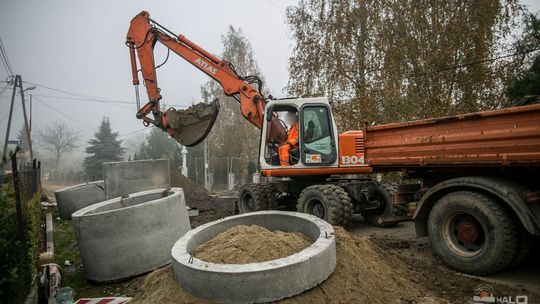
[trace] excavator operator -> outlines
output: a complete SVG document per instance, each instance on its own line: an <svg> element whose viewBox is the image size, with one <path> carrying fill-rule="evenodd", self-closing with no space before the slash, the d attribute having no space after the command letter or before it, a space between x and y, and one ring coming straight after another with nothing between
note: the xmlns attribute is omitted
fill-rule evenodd
<svg viewBox="0 0 540 304"><path fill-rule="evenodd" d="M290 157L291 153L290 152L292 148L298 150L299 134L298 119L296 113L294 116L294 120L288 133L287 142L279 146L278 151L281 166L290 166Z"/></svg>

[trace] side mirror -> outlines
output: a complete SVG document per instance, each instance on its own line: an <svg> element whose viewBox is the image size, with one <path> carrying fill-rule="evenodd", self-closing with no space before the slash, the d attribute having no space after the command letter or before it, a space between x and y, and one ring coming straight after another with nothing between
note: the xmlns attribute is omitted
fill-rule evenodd
<svg viewBox="0 0 540 304"><path fill-rule="evenodd" d="M266 119L267 121L271 121L273 113L274 106L269 106L271 107L268 107L266 114Z"/></svg>

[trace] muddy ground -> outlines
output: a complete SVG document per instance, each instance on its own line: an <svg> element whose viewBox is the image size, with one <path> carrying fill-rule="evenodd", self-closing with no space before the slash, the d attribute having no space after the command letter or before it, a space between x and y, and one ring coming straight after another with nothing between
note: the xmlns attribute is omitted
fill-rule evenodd
<svg viewBox="0 0 540 304"><path fill-rule="evenodd" d="M540 261L537 257L540 253L540 242L537 241L532 253L523 265L488 277L478 277L462 274L448 269L434 254L429 245L429 240L425 238L418 240L415 236L413 223L402 223L394 227L384 228L373 227L364 223L361 218L357 218L348 232L355 237L366 238L386 255L385 259L391 259L399 263L394 266L403 270L399 272L401 277L412 283L417 292L424 293L415 297L396 299L392 303L472 303L473 289L480 284L488 284L493 287L497 296L510 296L515 300L516 295L527 295L530 303L540 303ZM199 209L200 216L192 219L192 227L233 214L234 210L233 200L227 197L211 196L201 187L195 185L187 184L183 177L174 177L171 181L173 186L183 186L185 191L187 204ZM77 298L87 296L102 296L121 295L138 297L149 288L160 288L153 284L148 284L149 280L156 283L160 280L170 280L170 270L160 269L152 273L140 276L124 281L108 285L97 285L87 281L83 285L77 287ZM61 187L54 185L45 185L45 191L48 197L54 199L53 191ZM337 303L330 298L320 298L313 303ZM69 249L75 252L77 248L74 239L69 245ZM66 228L70 223L59 220L58 226ZM82 267L78 266L79 270L74 275L82 277ZM351 282L343 282L343 284L355 285L359 285ZM378 276L372 275L375 281ZM375 282L380 285L385 282ZM374 257L365 257L369 259Z"/></svg>
<svg viewBox="0 0 540 304"><path fill-rule="evenodd" d="M471 299L475 287L479 284L488 284L494 287L497 296L511 296L515 300L515 295L527 295L530 303L540 303L540 259L540 238L537 238L534 247L526 260L520 265L489 276L479 277L460 273L449 269L436 255L430 247L429 238L417 238L415 234L414 223L410 222L401 223L393 227L382 228L370 226L357 219L352 227L348 229L350 233L359 236L367 236L374 243L387 252L399 258L412 269L419 271L422 275L414 278L427 287L431 286L431 290L439 290L447 300L455 299L455 303L462 303L458 299Z"/></svg>

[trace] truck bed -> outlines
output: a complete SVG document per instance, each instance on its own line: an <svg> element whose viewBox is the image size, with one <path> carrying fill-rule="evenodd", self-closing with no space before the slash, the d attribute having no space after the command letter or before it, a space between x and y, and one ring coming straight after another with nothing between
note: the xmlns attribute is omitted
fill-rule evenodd
<svg viewBox="0 0 540 304"><path fill-rule="evenodd" d="M443 167L463 166L540 165L540 104L530 105L439 118L367 127L364 130L365 159L368 164L374 167L380 166L391 167L409 167L428 166Z"/></svg>

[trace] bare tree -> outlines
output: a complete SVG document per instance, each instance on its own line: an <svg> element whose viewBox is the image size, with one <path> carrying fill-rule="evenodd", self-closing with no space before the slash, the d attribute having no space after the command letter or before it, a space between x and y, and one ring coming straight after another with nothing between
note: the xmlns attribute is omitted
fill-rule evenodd
<svg viewBox="0 0 540 304"><path fill-rule="evenodd" d="M258 147L259 130L245 120L241 113L238 101L231 97L225 95L222 88L217 82L210 80L201 89L203 99L207 102L212 100L218 98L220 102L220 112L213 128L208 138L211 157L210 165L213 169L214 173L225 172L228 166L228 159L231 157L246 159L254 159L257 157ZM224 49L221 57L233 64L235 69L240 76L255 75L260 77L264 83L264 78L261 74L259 67L255 59L251 44L244 34L241 29L229 26L228 31L221 37ZM266 95L268 92L260 92Z"/></svg>
<svg viewBox="0 0 540 304"><path fill-rule="evenodd" d="M76 134L77 132L73 129L69 128L64 122L56 122L51 125L45 127L44 129L37 132L39 142L44 150L49 151L55 157L56 163L55 169L58 169L60 159L63 153L71 151L75 148L75 145L79 138Z"/></svg>

